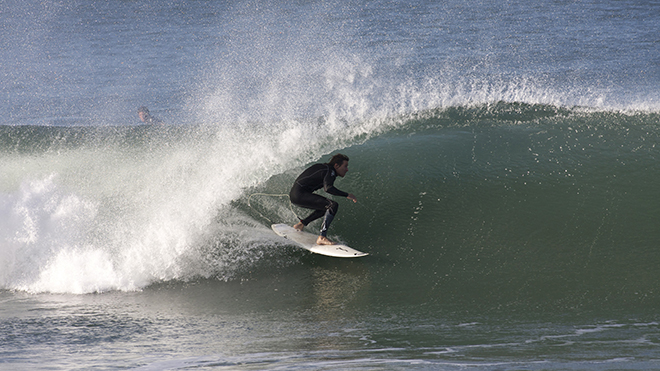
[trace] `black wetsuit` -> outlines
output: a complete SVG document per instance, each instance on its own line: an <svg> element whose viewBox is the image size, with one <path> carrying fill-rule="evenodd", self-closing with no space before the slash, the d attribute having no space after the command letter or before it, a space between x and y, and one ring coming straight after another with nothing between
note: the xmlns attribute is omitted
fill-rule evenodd
<svg viewBox="0 0 660 371"><path fill-rule="evenodd" d="M302 224L306 226L313 221L325 216L321 229L320 235L326 236L329 226L338 210L338 203L313 192L319 189L323 188L325 192L338 196L347 197L349 194L338 189L333 185L337 175L334 169L328 164L315 164L304 171L295 181L289 195L290 199L293 204L301 207L316 210L306 218L301 220Z"/></svg>

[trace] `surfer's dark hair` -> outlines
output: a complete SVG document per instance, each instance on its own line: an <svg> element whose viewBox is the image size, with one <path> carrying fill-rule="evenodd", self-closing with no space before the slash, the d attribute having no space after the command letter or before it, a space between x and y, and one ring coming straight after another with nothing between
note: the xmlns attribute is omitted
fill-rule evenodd
<svg viewBox="0 0 660 371"><path fill-rule="evenodd" d="M335 154L328 163L331 167L334 167L335 164L342 165L344 161L349 161L349 160L348 156L341 154Z"/></svg>

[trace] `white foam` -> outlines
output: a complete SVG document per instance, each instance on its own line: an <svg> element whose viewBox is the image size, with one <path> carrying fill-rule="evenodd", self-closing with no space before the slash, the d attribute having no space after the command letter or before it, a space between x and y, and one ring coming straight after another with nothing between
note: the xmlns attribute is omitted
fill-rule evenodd
<svg viewBox="0 0 660 371"><path fill-rule="evenodd" d="M53 265L58 255L68 250L81 248L86 233L96 215L97 210L95 204L76 195L59 191L56 184L57 174L51 174L41 179L24 181L16 192L0 194L0 212L3 222L0 226L0 241L2 248L0 255L0 284L5 288L33 290L33 285L40 281L39 277L44 267Z"/></svg>

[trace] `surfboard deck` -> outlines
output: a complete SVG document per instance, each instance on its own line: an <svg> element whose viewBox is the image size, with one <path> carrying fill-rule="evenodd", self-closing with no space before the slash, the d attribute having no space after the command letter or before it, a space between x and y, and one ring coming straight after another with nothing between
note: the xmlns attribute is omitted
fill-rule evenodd
<svg viewBox="0 0 660 371"><path fill-rule="evenodd" d="M334 257L348 258L360 257L370 255L368 254L354 249L346 245L341 244L331 245L317 245L316 242L318 236L304 231L298 231L291 226L284 224L273 224L271 227L275 233L296 243L296 244L313 253Z"/></svg>

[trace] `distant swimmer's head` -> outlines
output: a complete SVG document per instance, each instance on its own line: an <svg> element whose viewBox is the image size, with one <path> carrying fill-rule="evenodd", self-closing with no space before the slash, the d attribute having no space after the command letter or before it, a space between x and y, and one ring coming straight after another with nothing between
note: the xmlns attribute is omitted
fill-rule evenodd
<svg viewBox="0 0 660 371"><path fill-rule="evenodd" d="M328 164L333 167L339 177L344 177L348 171L348 163L349 159L348 156L341 154L337 154L333 156Z"/></svg>
<svg viewBox="0 0 660 371"><path fill-rule="evenodd" d="M142 106L138 108L138 115L141 121L145 122L148 121L151 116L149 111L146 106Z"/></svg>

